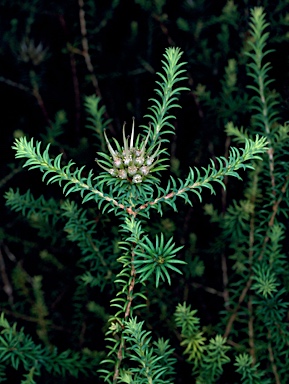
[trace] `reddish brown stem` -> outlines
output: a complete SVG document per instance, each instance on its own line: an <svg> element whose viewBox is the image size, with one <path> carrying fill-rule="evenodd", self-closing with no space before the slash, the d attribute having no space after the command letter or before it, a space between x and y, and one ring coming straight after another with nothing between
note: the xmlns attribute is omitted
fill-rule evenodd
<svg viewBox="0 0 289 384"><path fill-rule="evenodd" d="M82 0L78 0L79 8L79 14L80 26L82 38L82 49L83 49L82 53L84 57L86 64L88 70L90 74L92 83L95 89L95 92L97 96L101 97L101 93L99 87L98 81L94 73L94 69L92 64L91 59L89 52L89 48L87 36L87 32L85 16L84 5L84 1Z"/></svg>
<svg viewBox="0 0 289 384"><path fill-rule="evenodd" d="M2 312L10 316L26 321L30 322L37 323L40 321L38 320L40 319L29 316L13 311L9 310L6 308L1 308L0 306L0 312ZM49 324L49 327L56 330L61 331L72 333L72 330L67 328L67 327L58 326L53 324Z"/></svg>
<svg viewBox="0 0 289 384"><path fill-rule="evenodd" d="M12 171L1 180L0 181L0 188L4 186L8 181L14 177L14 175L22 171L23 169L23 167L19 167L12 170Z"/></svg>
<svg viewBox="0 0 289 384"><path fill-rule="evenodd" d="M250 350L250 354L252 358L252 364L254 365L256 362L255 344L254 341L254 322L253 313L252 296L250 296L248 302L248 310L249 314L248 329L249 342Z"/></svg>
<svg viewBox="0 0 289 384"><path fill-rule="evenodd" d="M73 50L70 48L71 46L68 40L68 35L66 23L64 17L61 15L59 15L59 20L61 25L64 32L67 37L67 47L69 54L70 63L74 93L75 113L75 129L76 133L79 133L80 127L81 107L80 94L79 87L79 83L77 75L76 63Z"/></svg>
<svg viewBox="0 0 289 384"><path fill-rule="evenodd" d="M7 274L6 272L6 268L4 258L0 247L0 271L2 279L3 285L3 289L5 293L6 293L8 297L8 301L11 306L13 306L14 301L13 294L13 289Z"/></svg>
<svg viewBox="0 0 289 384"><path fill-rule="evenodd" d="M222 297L224 297L224 293L216 290L216 289L209 287L201 285L203 284L195 283L196 282L192 283L192 286L196 288L200 288L209 293Z"/></svg>
<svg viewBox="0 0 289 384"><path fill-rule="evenodd" d="M275 379L276 384L281 384L281 383L277 369L276 363L275 362L273 350L271 344L271 342L269 342L268 346L269 358L271 363L272 369ZM269 330L268 337L270 341L271 338L271 334Z"/></svg>
<svg viewBox="0 0 289 384"><path fill-rule="evenodd" d="M35 72L31 70L29 76L30 74L30 80L32 87L32 93L36 99L38 104L49 127L52 127L51 121L50 119L43 100L41 95L39 91L39 87L36 78L36 74Z"/></svg>

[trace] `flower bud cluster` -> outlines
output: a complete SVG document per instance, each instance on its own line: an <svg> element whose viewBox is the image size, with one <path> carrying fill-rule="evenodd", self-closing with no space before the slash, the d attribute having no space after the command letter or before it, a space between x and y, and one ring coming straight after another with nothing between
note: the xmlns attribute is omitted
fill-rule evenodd
<svg viewBox="0 0 289 384"><path fill-rule="evenodd" d="M34 41L26 38L27 39L24 39L20 45L20 57L22 61L27 62L32 62L32 64L36 66L42 63L45 59L47 55L48 50L44 47L42 43L39 43L37 46Z"/></svg>
<svg viewBox="0 0 289 384"><path fill-rule="evenodd" d="M130 141L125 137L125 123L123 127L123 147L120 147L118 143L116 142L118 150L114 150L109 142L105 132L104 135L111 157L105 156L106 161L102 160L96 162L112 176L123 180L127 180L130 182L135 184L140 183L147 177L154 166L156 162L156 158L159 148L153 154L149 153L152 151L146 151L146 146L151 132L148 132L147 136L140 146L140 148L134 146L134 119L133 123Z"/></svg>

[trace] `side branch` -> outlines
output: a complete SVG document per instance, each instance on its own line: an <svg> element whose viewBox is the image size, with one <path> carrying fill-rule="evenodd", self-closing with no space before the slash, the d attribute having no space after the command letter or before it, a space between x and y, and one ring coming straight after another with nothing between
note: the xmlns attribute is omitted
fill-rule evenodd
<svg viewBox="0 0 289 384"><path fill-rule="evenodd" d="M170 184L163 195L154 200L141 205L135 210L135 214L150 207L171 199L172 200L179 196L184 198L187 203L190 203L187 192L191 191L197 194L201 202L201 190L205 187L210 189L211 193L215 193L214 189L211 184L214 182L218 182L225 189L225 185L223 181L226 176L232 176L240 179L240 175L236 172L240 169L253 168L251 164L247 162L251 160L261 159L259 155L267 150L267 141L265 137L259 137L257 134L255 141L246 138L245 148L240 150L234 147L231 147L229 158L221 157L215 159L219 165L219 169L218 170L213 162L206 169L202 168L204 174L202 177L198 168L190 168L190 172L185 182L178 180L181 187L177 188L177 182L171 177L171 181L173 185L169 193Z"/></svg>
<svg viewBox="0 0 289 384"><path fill-rule="evenodd" d="M42 178L43 182L46 177L46 184L58 182L60 186L62 182L67 182L63 188L63 192L67 195L72 192L80 192L82 197L86 192L86 196L83 198L83 202L85 202L92 199L106 201L123 210L129 211L129 208L127 208L112 197L95 188L92 183L94 179L92 170L91 170L86 178L81 175L84 168L85 167L77 168L72 172L71 168L74 168L75 163L71 161L65 166L61 166L62 154L59 154L55 159L51 159L49 153L49 144L42 155L40 147L42 142L38 142L34 145L33 139L28 143L25 136L15 140L14 146L12 148L16 150L16 158L24 158L28 159L23 166L29 167L30 171L32 169L39 168L44 173Z"/></svg>

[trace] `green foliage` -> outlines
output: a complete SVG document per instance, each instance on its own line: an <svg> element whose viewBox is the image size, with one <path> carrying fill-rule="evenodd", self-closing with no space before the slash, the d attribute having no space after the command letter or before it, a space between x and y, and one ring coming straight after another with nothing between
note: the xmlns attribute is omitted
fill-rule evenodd
<svg viewBox="0 0 289 384"><path fill-rule="evenodd" d="M261 166L249 173L249 180L243 199L228 208L221 224L225 236L231 236L230 248L235 252L230 255L235 264L236 277L232 279L230 291L232 303L237 300L238 304L233 304L231 314L227 313L225 337L232 335L234 341L245 347L248 342L250 357L246 354L239 356L236 360L237 371L241 374L244 383L265 382L286 382L288 377L283 367L284 362L287 358L287 347L288 333L283 324L288 303L286 296L287 290L283 285L288 275L288 269L284 259L284 232L283 217L288 215L288 199L287 195L288 171L285 159L288 154L288 142L278 140L287 129L279 125L278 94L270 89L272 80L269 75L271 68L270 62L264 62L272 51L267 49L269 34L266 30L269 25L265 20L266 15L260 6L251 10L250 35L245 54L250 58L247 67L248 74L254 81L247 87L254 92L249 104L252 114L251 127L245 130L236 128L231 124L227 125L227 133L239 142L247 140L250 135L261 134L268 138L268 151ZM237 337L236 323L242 327L247 321L249 329L248 341ZM268 370L268 360L271 366ZM261 371L266 369L266 375ZM282 344L281 333L284 340Z"/></svg>
<svg viewBox="0 0 289 384"><path fill-rule="evenodd" d="M49 351L47 348L35 344L32 340L30 336L25 335L24 330L17 331L15 323L11 326L2 313L0 320L1 334L0 340L1 344L0 350L1 356L2 366L12 366L16 371L21 365L28 373L24 375L25 381L21 382L33 382L33 376L39 376L43 368L54 375L65 375L69 373L77 378L80 372L92 374L89 359L84 355L77 352L73 352L68 350L58 353L56 347Z"/></svg>
<svg viewBox="0 0 289 384"><path fill-rule="evenodd" d="M60 211L55 200L51 198L49 200L45 200L44 196L41 196L36 200L29 189L25 194L21 195L19 190L13 191L11 188L5 195L7 205L17 212L21 211L21 214L29 219L35 217L35 215L40 215L43 220L47 222L50 220L53 227L59 218Z"/></svg>
<svg viewBox="0 0 289 384"><path fill-rule="evenodd" d="M159 72L157 73L161 80L156 82L160 89L154 89L159 99L153 98L151 100L154 104L149 109L150 113L144 117L150 118L150 122L153 129L151 133L152 141L152 145L155 145L155 143L162 135L174 133L174 128L172 124L167 121L174 117L170 115L167 116L168 111L175 107L179 107L178 102L178 96L180 91L190 90L185 87L174 87L178 82L186 79L186 77L181 76L186 70L181 68L187 63L183 62L179 62L182 54L179 48L176 49L167 49L164 55L164 60L162 60L164 74ZM167 141L167 139L162 139L161 142ZM145 127L147 131L150 128Z"/></svg>
<svg viewBox="0 0 289 384"><path fill-rule="evenodd" d="M100 139L102 153L106 150L104 136L104 131L108 126L111 120L105 119L106 111L105 106L101 105L101 101L100 97L97 97L93 95L85 98L85 107L88 114L87 121L91 124L87 124L87 128L91 129L94 133L94 135L97 139L96 144Z"/></svg>
<svg viewBox="0 0 289 384"><path fill-rule="evenodd" d="M181 271L172 264L185 264L185 262L175 259L176 253L182 249L182 247L174 248L174 244L172 244L173 239L171 237L164 245L164 236L162 233L160 239L156 235L156 241L155 245L146 237L144 241L140 242L140 250L135 248L135 256L134 264L136 268L137 273L140 274L139 279L143 281L147 280L150 275L154 272L156 273L156 287L158 287L160 279L164 281L167 279L170 285L171 281L170 276L168 270L169 269L181 274Z"/></svg>
<svg viewBox="0 0 289 384"><path fill-rule="evenodd" d="M247 160L256 160L266 148L266 140L257 136L255 141L248 139L243 149L232 148L228 159L222 157L217 159L218 170L212 160L210 166L201 173L197 168L191 169L186 181L170 179L165 190L159 186L159 172L153 179L157 197L152 198L153 186L146 186L146 174L142 183L137 183L123 167L130 166L130 161L136 163L139 158L146 158L146 164L151 157L160 156L164 151L159 147L168 139L162 139L161 134L173 132L173 126L167 121L174 116L166 114L177 102L176 94L185 87L173 88L176 83L184 78L179 76L185 71L179 68L184 64L179 62L181 55L179 49L169 48L164 56L163 67L165 75L159 74L163 83L157 82L161 89L156 91L161 100L152 99L154 106L150 108L154 115L147 115L152 121L152 130L147 128L148 135L142 145L139 136L134 144L134 130L129 145L123 127L123 147L115 140L117 153L111 146L104 132L104 136L114 165L119 169L119 173L108 172L104 177L94 177L92 170L84 177L84 167L75 168L75 163L70 160L67 165L62 166L62 154L57 155L53 160L49 153L49 144L42 155L40 142L34 143L33 138L29 141L24 137L15 140L16 158L28 158L24 165L32 169L38 168L44 173L42 179L48 183L58 182L60 186L64 182L63 192L67 195L72 192L80 192L84 203L91 200L95 201L100 209L103 202L107 203L101 210L124 216L121 226L122 240L119 244L124 254L117 260L123 265L114 282L121 288L111 303L119 311L109 320L110 324L107 340L114 345L110 346L109 359L102 362L114 365L113 370L100 369L106 380L129 382L156 382L163 383L167 368L160 364L161 355L156 356L150 346L151 337L148 332L142 330L143 322L138 323L132 312L145 305L138 300L147 300L143 290L147 280L154 280L157 288L161 280L171 282L170 271L182 273L174 264L184 264L176 255L183 247L175 247L172 237L165 243L165 235L156 236L155 243L145 235L137 215L144 214L148 219L150 205L162 212L161 202L165 202L177 210L175 200L179 196L190 202L188 192L192 191L201 199L201 191L205 186L214 194L214 189L211 184L214 180L224 186L222 181L225 176L240 177L236 171L240 169L253 168ZM101 243L93 240L94 224L88 221L85 210L77 208L74 203L67 201L62 204L65 217L69 219L65 229L68 233L68 239L77 242L84 256L82 261L89 261L90 265L89 275L83 277L84 282L91 283L90 272L100 269L107 274L108 261L101 254ZM218 338L211 340L207 350L207 356L203 358L200 367L202 373L203 364L212 363L212 378L221 374L221 365L226 362L223 340ZM121 366L126 352L132 361L138 362L138 369ZM106 160L98 165L109 164L110 156L100 153ZM105 275L96 277L99 284L105 282ZM45 205L43 200L38 201L33 199L34 205ZM11 191L7 198L13 200L14 195ZM153 170L162 171L165 167L160 166ZM10 202L11 206L19 208L16 202ZM138 293L136 290L136 284L142 284ZM89 108L96 101L93 97ZM118 164L122 152L123 158ZM169 359L170 366L174 360ZM105 192L107 184L110 188ZM93 109L97 108L98 100ZM101 124L100 117L97 124Z"/></svg>
<svg viewBox="0 0 289 384"><path fill-rule="evenodd" d="M184 339L181 343L181 345L186 347L184 354L189 354L188 361L193 361L195 366L199 365L205 350L205 344L206 339L203 335L203 333L200 329L199 318L195 316L197 312L196 310L191 310L191 306L186 306L186 302L183 305L179 304L176 309L175 316L176 325L181 328L181 334L183 339Z"/></svg>
<svg viewBox="0 0 289 384"><path fill-rule="evenodd" d="M207 347L200 365L200 372L197 378L196 382L201 384L206 383L215 383L223 372L223 365L230 362L230 358L226 354L230 348L230 347L226 345L226 339L221 336L222 335L218 335L214 338L211 338Z"/></svg>
<svg viewBox="0 0 289 384"><path fill-rule="evenodd" d="M78 207L76 203L65 200L61 206L63 212L62 217L65 218L66 222L64 229L67 234L67 239L76 243L81 251L82 256L77 264L85 270L89 264L89 271L84 272L80 277L83 282L92 286L98 286L103 289L106 284L112 278L114 266L114 259L111 254L111 247L107 245L107 239L104 237L96 237L96 224L94 220L89 220L89 216L87 210Z"/></svg>
<svg viewBox="0 0 289 384"><path fill-rule="evenodd" d="M241 378L243 384L255 384L264 383L269 384L270 382L271 381L265 378L263 373L258 370L259 365L258 363L254 365L252 363L252 357L247 354L241 354L243 355L236 356L236 361L234 365L237 367L236 371L243 376Z"/></svg>
<svg viewBox="0 0 289 384"><path fill-rule="evenodd" d="M257 281L253 284L252 289L256 291L257 293L262 294L266 299L268 295L272 297L274 292L278 291L278 286L280 285L277 281L275 274L269 268L268 270L268 266L262 266L258 265L253 271L254 271L254 280Z"/></svg>
<svg viewBox="0 0 289 384"><path fill-rule="evenodd" d="M62 189L66 196L73 192L79 192L83 198L83 203L92 200L98 203L98 209L105 202L103 213L109 207L108 213L119 209L124 210L131 214L131 209L137 214L141 210L144 214L151 206L161 212L161 203L164 202L176 209L175 200L179 195L189 203L188 192L192 191L201 199L200 191L206 186L214 194L214 188L210 185L214 180L224 186L222 181L225 176L239 177L236 171L240 169L253 168L245 161L261 158L257 155L265 150L266 140L257 136L255 141L248 139L245 143L245 148L240 150L232 147L228 159L221 157L217 159L218 170L212 160L210 166L203 170L203 176L198 169L190 169L190 173L185 182L171 178L166 189L159 187L160 177L148 177L148 173L143 173L144 178L143 183L134 179L136 175L131 179L130 171L125 168L131 161L136 162L138 158L146 158L144 153L148 153L146 163L149 168L148 159L158 144L158 148L152 157L152 163L155 156L159 156L163 151L159 149L164 140L155 141L164 133L172 133L173 127L167 120L174 117L171 115L165 116L169 109L175 105L176 97L175 92L186 88L177 88L173 91L173 85L184 77L178 77L185 70L179 70L181 64L179 64L180 54L179 49L168 49L164 56L168 63L164 62L164 69L166 76L161 75L163 83L158 83L162 88L156 92L162 97L164 105L159 104L154 98L153 100L158 107L152 109L156 113L155 117L148 115L153 121L152 141L146 151L146 144L150 136L148 135L143 145L138 148L133 146L133 130L129 147L123 128L123 139L124 145L122 149L115 139L118 151L113 150L107 139L108 148L114 163L119 170L117 174L110 171L95 178L91 169L87 176L82 175L85 167L75 168L75 164L71 159L66 166L61 166L62 153L52 159L49 154L49 144L42 155L40 141L34 145L33 138L28 142L25 136L15 140L14 148L16 152L16 158L28 158L24 165L30 169L39 168L44 174L41 181L46 180L46 184L67 182ZM147 202L154 191L152 187L144 182L152 183L157 190L158 197L153 201ZM157 171L165 170L163 165L152 170ZM101 154L107 161L111 161L109 155ZM124 153L124 160L119 159L119 152ZM136 158L132 160L132 152L136 152ZM105 190L106 184L110 187L106 194ZM162 132L164 125L169 128ZM128 164L124 163L127 158Z"/></svg>
<svg viewBox="0 0 289 384"><path fill-rule="evenodd" d="M158 355L156 348L151 348L150 345L151 338L149 332L142 330L143 322L139 323L135 319L130 319L123 334L125 342L130 346L128 349L128 358L138 364L137 368L131 368L129 374L131 375L131 379L130 383L153 383L162 384L171 382L170 378L166 375L174 373L173 366L175 359L169 357L173 351L167 343L168 342L162 342L161 347L161 355L158 347ZM120 382L129 382L122 379L122 372L120 375ZM154 342L155 346L158 346L158 343Z"/></svg>
<svg viewBox="0 0 289 384"><path fill-rule="evenodd" d="M23 73L14 74L19 83L0 76L0 82L32 95L45 121L46 131L39 134L21 124L14 133L14 149L20 165L34 172L22 173L30 188L25 194L12 187L5 194L6 206L25 217L41 238L40 242L29 242L30 234L20 244L19 239L26 222L10 214L0 234L0 270L6 302L1 303L0 382L15 374L22 383L52 382L64 384L74 380L89 382L152 384L191 382L206 384L235 382L248 383L288 383L289 333L287 327L289 276L286 240L289 202L288 187L288 124L280 125L283 116L280 85L272 80L274 57L272 43L286 44L284 29L288 23L283 0L273 10L256 7L250 10L247 0L206 5L204 1L182 1L172 7L169 1L135 1L131 3L132 17L129 21L126 9L118 0L105 4L79 1L76 6L79 20L67 20L63 15L67 6L59 2L56 8L43 14L50 18L58 12L62 30L67 35L61 53L71 67L74 103L73 110L64 112L62 103L58 112L46 107L46 99L56 97L42 86L43 72L53 56L46 44L33 38L33 30L39 16L38 0L28 5L24 2L18 11L30 17L22 23L25 31L20 39L20 19L15 18L4 37L0 55L11 50L25 66ZM155 96L150 99L144 125L138 124L151 74L157 74ZM92 94L91 87L95 95L83 97L87 128L92 132L93 144L83 136L81 94ZM161 72L155 71L153 57L164 49L162 45L169 46L163 55ZM133 116L131 131L115 117L121 112ZM48 185L44 194L37 192L36 170L40 170L44 182ZM1 188L21 169L12 164L10 173L0 181ZM106 61L102 60L111 48L111 33L114 40L113 57ZM182 373L185 363L193 371L191 380ZM182 91L186 106L184 113L178 111ZM111 95L119 88L123 94L113 102ZM129 28L115 28L116 18ZM18 324L10 325L10 316L17 318ZM21 229L14 237L11 233L14 226ZM12 253L5 244L17 244ZM70 102L67 91L60 101ZM139 92L137 96L129 94L132 88ZM93 146L97 149L97 159L91 151ZM146 26L144 37L139 31Z"/></svg>
<svg viewBox="0 0 289 384"><path fill-rule="evenodd" d="M63 126L68 122L65 111L58 111L56 114L54 123L52 121L50 125L46 130L46 134L42 134L41 137L44 143L50 143L53 145L59 145L57 138L63 134L64 132L64 128Z"/></svg>
<svg viewBox="0 0 289 384"><path fill-rule="evenodd" d="M177 327L178 326L182 328L181 335L183 339L180 345L186 347L184 354L189 354L188 361L194 363L193 373L196 375L196 383L202 384L205 383L215 383L219 378L223 371L223 365L230 362L230 358L226 355L230 347L226 345L226 340L221 335L217 335L215 338L211 338L208 345L204 345L207 339L203 336L203 332L200 331L199 319L195 316L197 311L193 310L184 303L183 305L179 304L176 309L175 315Z"/></svg>

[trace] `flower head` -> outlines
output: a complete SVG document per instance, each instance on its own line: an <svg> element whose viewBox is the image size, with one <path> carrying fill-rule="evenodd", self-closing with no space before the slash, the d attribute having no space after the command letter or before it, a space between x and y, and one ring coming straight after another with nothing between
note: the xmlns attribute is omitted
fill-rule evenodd
<svg viewBox="0 0 289 384"><path fill-rule="evenodd" d="M36 66L43 62L45 58L47 55L48 49L43 47L43 44L40 42L37 46L34 41L27 38L21 42L20 47L20 57L22 61L27 62L32 62L32 64Z"/></svg>
<svg viewBox="0 0 289 384"><path fill-rule="evenodd" d="M106 132L104 132L104 136L110 156L100 153L101 156L105 158L105 160L96 160L99 165L113 177L122 179L134 184L137 184L142 182L149 176L150 172L157 162L157 157L161 151L159 151L160 145L158 147L152 155L152 148L146 149L150 136L150 129L148 132L144 140L140 142L139 137L137 138L136 143L141 143L135 147L134 138L134 131L135 121L133 117L133 121L131 135L127 137L125 130L125 122L123 126L123 146L120 146L118 142L114 140L117 147L117 151L112 147L107 137Z"/></svg>

